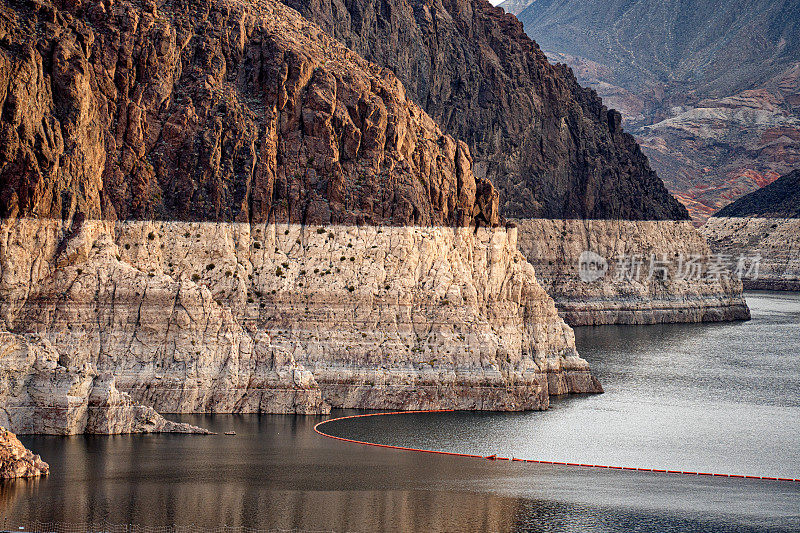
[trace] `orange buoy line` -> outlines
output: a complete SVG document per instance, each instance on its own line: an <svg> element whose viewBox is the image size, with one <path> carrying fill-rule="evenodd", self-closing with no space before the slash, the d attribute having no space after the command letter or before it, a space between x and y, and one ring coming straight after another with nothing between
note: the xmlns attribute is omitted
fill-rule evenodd
<svg viewBox="0 0 800 533"><path fill-rule="evenodd" d="M407 447L376 443L340 437L323 432L319 428L324 425L332 422L365 417L410 414L455 412L453 409L438 409L436 410L423 410L401 411L352 415L329 419L317 423L313 428L316 433L323 436L345 442L390 449L452 456L493 460L499 460L565 466L646 472L731 478L791 482L800 483L800 479L762 476L684 471L636 467L614 466L542 460L501 457L495 454L487 456Z"/></svg>

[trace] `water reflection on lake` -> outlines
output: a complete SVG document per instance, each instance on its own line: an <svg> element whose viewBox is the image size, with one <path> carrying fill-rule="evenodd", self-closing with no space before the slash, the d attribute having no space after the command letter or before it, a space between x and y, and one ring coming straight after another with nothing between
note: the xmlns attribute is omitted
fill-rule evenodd
<svg viewBox="0 0 800 533"><path fill-rule="evenodd" d="M153 435L137 436L22 436L22 441L49 462L53 473L46 479L0 484L0 502L8 529L31 520L72 523L236 525L280 529L352 531L800 531L800 484L613 471L466 459L365 447L319 437L312 428L322 417L200 415L175 417L221 432L212 436ZM540 413L452 413L369 418L329 424L326 431L357 439L454 451L570 461L800 477L800 295L750 293L753 321L729 324L594 327L576 330L579 348L605 386L607 394L559 399L551 411ZM236 437L220 434L235 429Z"/></svg>

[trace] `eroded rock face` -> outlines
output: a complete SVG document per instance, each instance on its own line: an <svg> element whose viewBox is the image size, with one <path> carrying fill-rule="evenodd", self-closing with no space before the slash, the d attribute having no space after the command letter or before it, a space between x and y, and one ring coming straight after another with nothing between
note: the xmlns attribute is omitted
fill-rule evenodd
<svg viewBox="0 0 800 533"><path fill-rule="evenodd" d="M73 434L86 433L114 434L131 433L209 433L202 428L166 420L153 409L136 403L128 395L116 389L114 376L109 373L98 375L96 364L79 353L70 353L68 348L59 352L46 336L34 334L16 334L2 331L0 338L3 356L0 360L0 379L3 383L1 424L14 428L17 433Z"/></svg>
<svg viewBox="0 0 800 533"><path fill-rule="evenodd" d="M800 290L800 169L779 178L772 183L739 199L722 209L706 222L700 229L715 252L731 257L747 256L760 258L759 268L748 272L743 280L745 288L773 290Z"/></svg>
<svg viewBox="0 0 800 533"><path fill-rule="evenodd" d="M403 86L392 74L361 59L279 2L249 2L226 0L182 1L159 5L148 1L33 3L15 0L0 7L0 139L0 217L31 216L59 219L153 219L401 225L498 225L498 197L489 180L474 178L468 146L443 134L424 112L405 97Z"/></svg>
<svg viewBox="0 0 800 533"><path fill-rule="evenodd" d="M332 407L458 408L514 410L547 408L549 395L602 390L575 351L573 337L517 249L514 236L499 228L498 195L488 180L474 177L468 146L443 134L434 121L408 99L395 76L361 59L280 3L211 0L157 5L147 1L52 4L13 3L0 9L0 103L4 144L0 157L0 315L5 331L0 392L9 426L50 433L197 430L168 422L152 411L324 413Z"/></svg>
<svg viewBox="0 0 800 533"><path fill-rule="evenodd" d="M366 59L392 70L407 88L409 96L426 110L447 133L467 142L474 158L476 174L491 180L500 192L502 213L509 217L521 218L658 220L689 218L686 209L669 194L632 137L621 129L621 114L604 106L595 92L580 86L568 67L550 64L536 43L526 35L519 20L484 0L283 0Z"/></svg>
<svg viewBox="0 0 800 533"><path fill-rule="evenodd" d="M667 191L632 137L621 130L619 113L606 108L594 92L579 86L569 68L550 64L534 42L525 35L518 20L482 0L435 0L431 1L381 0L373 3L360 0L284 0L364 57L393 70L408 88L408 92L447 132L465 140L471 149L477 173L492 180L499 190L503 215L532 222L519 224L520 242L530 244L524 253L536 268L538 278L573 324L593 323L721 320L748 316L741 297L741 288L735 284L690 284L656 288L621 281L590 290L574 280L580 244L571 241L575 235L598 244L599 248L647 255L654 250L648 239L659 226L643 222L687 218L687 211ZM657 237L660 251L689 250L699 254L709 251L697 232L679 223ZM560 238L563 227L567 227L563 248L577 250L577 254L552 254L551 242L533 246L535 239ZM639 222L625 226L615 222L626 219ZM634 232L631 236L619 231L623 226ZM538 251L549 253L544 262Z"/></svg>
<svg viewBox="0 0 800 533"><path fill-rule="evenodd" d="M40 455L35 455L24 447L15 434L0 426L0 479L9 479L35 477L49 474L49 465L40 459Z"/></svg>
<svg viewBox="0 0 800 533"><path fill-rule="evenodd" d="M62 252L56 253L62 224L26 219L4 224L3 293L11 295L2 306L10 343L26 344L5 350L5 403L30 409L9 424L24 424L36 409L64 397L59 379L70 384L67 402L83 401L71 412L89 409L86 431L114 422L91 422L93 403L118 407L119 388L136 401L164 412L239 412L320 413L333 407L418 409L427 408L515 410L547 408L550 394L602 391L575 350L572 330L559 318L553 303L536 281L532 268L517 250L515 229L271 225L207 223L87 221ZM35 431L70 432L80 424L56 421Z"/></svg>
<svg viewBox="0 0 800 533"><path fill-rule="evenodd" d="M740 320L750 318L749 310L741 294L742 284L733 268L729 265L718 275L708 274L714 259L712 250L689 221L646 221L515 220L519 228L519 248L536 270L538 280L555 301L557 307L569 325L638 324ZM586 252L596 254L597 260L608 268L594 277L580 271L581 255Z"/></svg>

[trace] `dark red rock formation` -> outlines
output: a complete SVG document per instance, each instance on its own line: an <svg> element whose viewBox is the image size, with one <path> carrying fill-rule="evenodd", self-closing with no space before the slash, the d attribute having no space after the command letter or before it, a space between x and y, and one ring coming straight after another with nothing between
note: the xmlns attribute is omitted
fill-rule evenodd
<svg viewBox="0 0 800 533"><path fill-rule="evenodd" d="M450 134L467 142L475 159L475 174L489 178L500 191L503 214L508 217L663 219L687 219L686 209L670 195L632 137L620 129L620 114L605 107L594 91L580 87L569 68L550 64L535 42L526 36L518 19L481 0L284 0L362 56L395 72L414 99Z"/></svg>
<svg viewBox="0 0 800 533"><path fill-rule="evenodd" d="M405 97L403 86L392 74L363 60L284 6L272 1L181 0L157 6L153 1L43 2L12 0L0 6L0 217L28 215L80 221L84 218L149 218L223 221L445 225L498 225L498 195L488 180L473 178L468 147L444 134L425 113Z"/></svg>

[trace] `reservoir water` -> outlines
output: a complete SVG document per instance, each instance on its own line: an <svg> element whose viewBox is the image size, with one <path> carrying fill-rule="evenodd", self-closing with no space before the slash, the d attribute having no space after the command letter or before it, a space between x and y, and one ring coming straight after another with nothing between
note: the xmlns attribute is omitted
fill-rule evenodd
<svg viewBox="0 0 800 533"><path fill-rule="evenodd" d="M218 526L244 526L264 529L332 531L700 531L800 531L800 483L604 470L441 456L363 446L320 437L312 426L326 417L255 415L175 416L221 433L213 436L150 435L128 436L21 436L22 442L50 463L52 474L44 479L0 484L0 526L11 529L49 522L59 525L91 524L95 530L114 524ZM747 295L754 319L744 323L577 328L578 347L606 388L603 395L570 397L554 400L551 411L523 413L449 413L371 417L326 424L325 432L352 439L437 450L537 459L723 473L800 478L800 295L752 292Z"/></svg>

